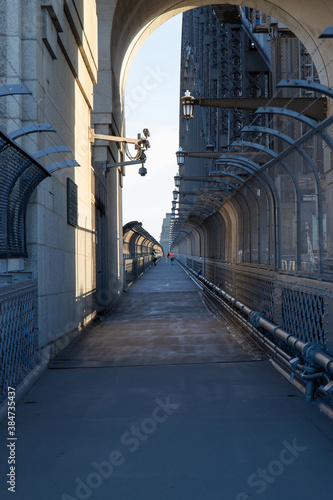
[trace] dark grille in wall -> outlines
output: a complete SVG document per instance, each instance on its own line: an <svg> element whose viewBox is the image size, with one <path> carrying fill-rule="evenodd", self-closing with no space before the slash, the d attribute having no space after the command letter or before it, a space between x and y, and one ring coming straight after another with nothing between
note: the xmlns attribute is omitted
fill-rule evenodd
<svg viewBox="0 0 333 500"><path fill-rule="evenodd" d="M78 225L78 199L77 194L78 188L76 184L69 178L67 178L67 222L71 225L77 227Z"/></svg>

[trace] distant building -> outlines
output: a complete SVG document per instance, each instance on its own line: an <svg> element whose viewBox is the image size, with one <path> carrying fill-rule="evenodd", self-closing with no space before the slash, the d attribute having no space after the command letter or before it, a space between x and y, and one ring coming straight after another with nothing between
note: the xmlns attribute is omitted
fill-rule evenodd
<svg viewBox="0 0 333 500"><path fill-rule="evenodd" d="M166 213L166 215L164 219L163 220L161 233L160 238L160 243L163 248L164 252L165 257L166 256L170 249L170 231L171 213Z"/></svg>

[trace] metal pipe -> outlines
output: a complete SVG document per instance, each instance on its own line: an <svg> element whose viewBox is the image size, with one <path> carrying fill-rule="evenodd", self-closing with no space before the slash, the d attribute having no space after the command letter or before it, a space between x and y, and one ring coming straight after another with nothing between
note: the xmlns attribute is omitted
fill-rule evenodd
<svg viewBox="0 0 333 500"><path fill-rule="evenodd" d="M252 310L230 295L225 292L205 278L199 275L195 276L193 271L184 264L181 264L185 271L194 282L203 290L217 301L222 302L228 313L231 313L250 334L255 336L258 341L267 349L280 364L276 363L272 358L271 361L274 367L305 393L305 401L312 402L316 391L316 379L322 378L327 383L332 382L327 373L320 371L318 372L315 364L322 366L328 372L333 373L333 359L323 353L318 351L318 346L312 343L305 343L291 335L264 318L260 317L255 318L257 324L284 342L301 352L304 356L309 365L302 365L296 361L293 364L291 357L258 331L254 326L250 326L248 321L239 313L233 309L236 308L249 316L252 323L251 315L258 314L258 312ZM324 387L320 386L317 392L332 397L330 392L325 391ZM294 378L290 376L290 371L298 377L299 382L294 382ZM205 291L199 283L202 282L207 286ZM326 408L325 403L319 403L322 405ZM226 304L227 300L231 305Z"/></svg>
<svg viewBox="0 0 333 500"><path fill-rule="evenodd" d="M310 351L312 344L310 343L306 343L285 331L277 325L262 317L258 311L255 311L233 297L202 276L198 276L197 278L205 283L208 287L212 289L221 296L233 306L240 310L251 318L255 318L255 323L263 328L285 343L289 345L302 354L306 351ZM333 375L333 358L325 353L314 350L309 353L312 362L320 366L327 372Z"/></svg>

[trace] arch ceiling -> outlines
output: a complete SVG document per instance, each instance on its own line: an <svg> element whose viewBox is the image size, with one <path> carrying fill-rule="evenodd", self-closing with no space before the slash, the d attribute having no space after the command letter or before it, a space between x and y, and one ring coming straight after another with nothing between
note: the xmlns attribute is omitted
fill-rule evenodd
<svg viewBox="0 0 333 500"><path fill-rule="evenodd" d="M332 58L333 48L333 40L322 40L317 38L328 26L333 24L333 0L245 0L241 2L233 0L144 0L118 0L115 7L111 36L111 55L112 69L115 85L113 90L119 89L121 102L122 101L127 75L134 57L144 42L155 29L174 16L190 9L207 5L218 4L240 5L257 9L277 19L288 27L300 40L312 56L315 64L320 73L321 84L333 86L333 64L329 64ZM327 68L323 69L327 64Z"/></svg>

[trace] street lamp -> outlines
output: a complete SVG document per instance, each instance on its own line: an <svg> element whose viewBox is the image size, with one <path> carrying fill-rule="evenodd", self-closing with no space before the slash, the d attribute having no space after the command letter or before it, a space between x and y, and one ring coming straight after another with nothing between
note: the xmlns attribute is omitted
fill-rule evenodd
<svg viewBox="0 0 333 500"><path fill-rule="evenodd" d="M172 207L175 208L176 208L177 202L178 201L172 201Z"/></svg>
<svg viewBox="0 0 333 500"><path fill-rule="evenodd" d="M175 186L176 187L180 187L180 183L182 178L181 177L178 172L174 178Z"/></svg>
<svg viewBox="0 0 333 500"><path fill-rule="evenodd" d="M184 165L185 161L185 153L181 147L180 147L178 151L176 152L177 162L178 166L180 167Z"/></svg>
<svg viewBox="0 0 333 500"><path fill-rule="evenodd" d="M177 201L179 194L179 192L175 189L173 192L173 198L176 202Z"/></svg>
<svg viewBox="0 0 333 500"><path fill-rule="evenodd" d="M191 96L190 90L186 90L185 95L181 98L182 114L183 118L187 120L192 119L194 115L193 116L194 104L195 98Z"/></svg>

